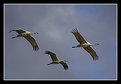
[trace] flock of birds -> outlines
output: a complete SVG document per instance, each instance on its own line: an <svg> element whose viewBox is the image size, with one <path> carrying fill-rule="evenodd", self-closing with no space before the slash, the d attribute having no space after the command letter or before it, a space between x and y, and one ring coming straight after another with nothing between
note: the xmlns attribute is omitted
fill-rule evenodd
<svg viewBox="0 0 121 84"><path fill-rule="evenodd" d="M92 56L93 60L97 60L98 58L97 54L96 53L91 47L92 46L100 45L98 43L94 44L92 44L86 41L78 31L76 28L74 29L73 29L72 33L75 37L79 43L79 45L71 47L74 48L82 47ZM32 32L26 31L20 28L18 29L9 31L9 33L13 31L14 31L18 33L18 35L14 37L12 37L12 39L15 38L19 37L23 37L27 40L29 41L33 48L33 50L37 51L39 48L36 41L31 35L34 34L38 34L38 32ZM64 68L66 71L68 68L68 66L66 62L68 61L65 60L61 60L56 57L56 54L50 51L46 50L45 53L46 54L50 55L50 56L52 60L52 62L47 65L56 64L61 64Z"/></svg>

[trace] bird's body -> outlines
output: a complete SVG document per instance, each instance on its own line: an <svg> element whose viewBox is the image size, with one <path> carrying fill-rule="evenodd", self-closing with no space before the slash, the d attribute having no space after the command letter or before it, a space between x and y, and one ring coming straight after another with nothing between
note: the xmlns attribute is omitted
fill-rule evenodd
<svg viewBox="0 0 121 84"><path fill-rule="evenodd" d="M30 43L35 51L39 49L39 48L35 40L31 35L32 34L39 34L36 32L32 32L26 31L22 29L18 28L20 29L13 30L12 29L9 33L13 31L17 32L19 34L17 36L13 37L11 38L14 39L12 38L23 37L30 42Z"/></svg>
<svg viewBox="0 0 121 84"><path fill-rule="evenodd" d="M20 33L20 34L16 36L18 37L25 37L30 35L32 33L28 32L23 32L25 33ZM15 38L17 37L13 37L11 38Z"/></svg>
<svg viewBox="0 0 121 84"><path fill-rule="evenodd" d="M76 46L71 47L74 48L83 47L89 54L90 52L91 57L92 55L93 60L97 60L98 58L97 54L96 53L91 47L92 46L100 45L98 43L94 44L92 44L86 41L78 31L77 29L74 29L72 32L76 38L77 40L80 44Z"/></svg>
<svg viewBox="0 0 121 84"><path fill-rule="evenodd" d="M81 47L85 48L90 46L99 45L98 43L94 44L92 44L88 42L84 43L83 43L76 46L74 46L71 48Z"/></svg>
<svg viewBox="0 0 121 84"><path fill-rule="evenodd" d="M68 69L68 65L66 64L66 60L63 61L57 58L55 53L49 51L45 51L45 54L49 54L51 56L52 62L47 65L56 64L61 64L64 68L66 71Z"/></svg>
<svg viewBox="0 0 121 84"><path fill-rule="evenodd" d="M58 64L63 60L55 60L57 61L53 61L49 64L47 65L54 64Z"/></svg>
<svg viewBox="0 0 121 84"><path fill-rule="evenodd" d="M25 32L20 34L21 37L23 37L27 36L31 34L31 32L25 31Z"/></svg>

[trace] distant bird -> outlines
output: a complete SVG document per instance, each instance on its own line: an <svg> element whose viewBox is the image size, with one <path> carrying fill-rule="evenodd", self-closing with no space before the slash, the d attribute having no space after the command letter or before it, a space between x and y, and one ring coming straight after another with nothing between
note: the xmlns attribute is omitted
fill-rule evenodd
<svg viewBox="0 0 121 84"><path fill-rule="evenodd" d="M73 34L76 38L77 40L80 44L76 46L71 47L73 48L82 47L89 53L90 53L91 57L92 55L93 60L97 60L98 58L97 54L96 53L91 47L92 46L100 45L98 43L94 44L90 44L89 42L85 41L85 40L82 36L78 31L76 28L75 29L74 28L72 32Z"/></svg>
<svg viewBox="0 0 121 84"><path fill-rule="evenodd" d="M60 63L64 68L66 71L68 69L68 65L66 64L66 60L63 61L57 58L55 53L51 52L47 50L46 49L45 54L49 54L51 56L52 62L49 64L47 65L55 64L59 64Z"/></svg>
<svg viewBox="0 0 121 84"><path fill-rule="evenodd" d="M36 32L32 32L26 31L20 28L18 29L9 31L9 33L13 31L17 32L19 34L17 36L13 37L11 38L14 39L12 38L23 37L27 40L29 41L33 48L33 50L37 51L39 48L37 44L35 39L30 35L33 34L39 34Z"/></svg>

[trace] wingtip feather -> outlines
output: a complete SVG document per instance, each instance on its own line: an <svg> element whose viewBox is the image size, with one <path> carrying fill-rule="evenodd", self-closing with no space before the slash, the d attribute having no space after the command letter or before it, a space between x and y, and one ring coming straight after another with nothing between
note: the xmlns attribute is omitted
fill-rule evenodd
<svg viewBox="0 0 121 84"><path fill-rule="evenodd" d="M99 57L94 57L93 60L95 61L99 59Z"/></svg>
<svg viewBox="0 0 121 84"><path fill-rule="evenodd" d="M35 51L38 51L39 49L39 47L37 46L35 47L33 47L34 52Z"/></svg>
<svg viewBox="0 0 121 84"><path fill-rule="evenodd" d="M77 28L74 28L72 31L73 35L75 32L78 32Z"/></svg>
<svg viewBox="0 0 121 84"><path fill-rule="evenodd" d="M46 49L45 54L49 54L51 52L47 50Z"/></svg>
<svg viewBox="0 0 121 84"><path fill-rule="evenodd" d="M63 68L66 70L68 70L68 67Z"/></svg>

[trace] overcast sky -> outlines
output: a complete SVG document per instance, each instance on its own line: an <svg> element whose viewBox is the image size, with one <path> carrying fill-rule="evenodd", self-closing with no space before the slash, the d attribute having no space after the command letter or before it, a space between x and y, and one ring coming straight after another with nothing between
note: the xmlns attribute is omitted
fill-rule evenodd
<svg viewBox="0 0 121 84"><path fill-rule="evenodd" d="M4 4L4 26L5 38L4 36L5 41L4 72L4 78L7 79L36 79L40 80L47 79L66 79L64 80L70 79L89 80L89 79L93 80L97 79L98 80L102 79L100 80L106 79L115 80L117 75L116 72L116 65L117 61L116 54L116 4L105 5L101 4L93 5L95 4L81 4L75 5L77 4L69 5L57 5L28 4ZM88 41L93 44L95 43L99 43L100 45L91 47L98 53L99 59L95 61L93 61L93 60L89 53L88 53L82 48L74 48L73 50L72 46L75 46L79 44L73 34L71 33L74 28L77 28L80 33L85 39L87 41ZM35 32L39 32L39 34L37 35L32 35L36 40L37 43L39 47L39 51L33 51L33 49L29 42L23 38L18 38L12 39L10 38L17 35L17 33L15 32L8 33L9 31L15 29L19 29L17 28L21 28L28 31ZM45 50L48 50L53 52L56 53L57 57L62 60L68 60L67 65L68 63L68 70L64 70L64 69L60 64L54 65L46 65L52 61L49 55L45 54L44 55Z"/></svg>

